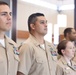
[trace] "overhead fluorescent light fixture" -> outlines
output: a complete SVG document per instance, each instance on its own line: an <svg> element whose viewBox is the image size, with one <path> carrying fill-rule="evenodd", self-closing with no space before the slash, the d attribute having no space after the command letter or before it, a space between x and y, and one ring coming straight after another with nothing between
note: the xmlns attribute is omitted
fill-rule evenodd
<svg viewBox="0 0 76 75"><path fill-rule="evenodd" d="M54 4L49 3L44 1L38 0L20 0L22 1L30 3L44 7L49 8L55 10L57 10L57 6Z"/></svg>
<svg viewBox="0 0 76 75"><path fill-rule="evenodd" d="M59 27L66 27L67 25L67 16L64 14L58 14L57 17L57 23Z"/></svg>
<svg viewBox="0 0 76 75"><path fill-rule="evenodd" d="M70 4L68 5L63 5L59 7L59 10L70 10L74 9L74 4Z"/></svg>
<svg viewBox="0 0 76 75"><path fill-rule="evenodd" d="M56 46L59 42L59 27L56 23L54 26L54 43Z"/></svg>

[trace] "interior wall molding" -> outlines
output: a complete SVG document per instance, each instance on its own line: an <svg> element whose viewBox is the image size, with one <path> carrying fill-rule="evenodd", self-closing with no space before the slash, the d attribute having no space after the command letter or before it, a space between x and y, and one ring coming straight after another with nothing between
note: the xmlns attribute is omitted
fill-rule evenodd
<svg viewBox="0 0 76 75"><path fill-rule="evenodd" d="M29 31L27 31L17 30L17 38L22 39L27 39L29 36Z"/></svg>
<svg viewBox="0 0 76 75"><path fill-rule="evenodd" d="M17 38L20 39L27 39L28 38L30 33L29 32L29 31L17 30ZM62 34L60 34L59 37L59 41L62 41L64 39L64 35ZM52 41L54 41L54 35L52 35Z"/></svg>

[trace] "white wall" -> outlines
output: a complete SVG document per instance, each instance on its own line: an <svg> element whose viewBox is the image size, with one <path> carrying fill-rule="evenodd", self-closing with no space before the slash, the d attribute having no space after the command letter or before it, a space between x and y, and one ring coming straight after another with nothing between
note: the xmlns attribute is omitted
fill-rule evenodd
<svg viewBox="0 0 76 75"><path fill-rule="evenodd" d="M48 23L52 23L53 25L57 23L57 13L58 15L57 11L49 9L50 8L46 8L35 5L27 3L18 2L18 6L16 7L18 7L17 12L17 30L22 30L27 31L28 29L27 24L27 20L29 15L35 12L39 12L44 13L48 22ZM62 13L66 14L67 16L67 27L74 27L74 11L72 10L68 11L63 11ZM59 34L62 34L65 28L59 28ZM25 40L23 39L17 39L17 41L19 44ZM52 32L54 33L53 30Z"/></svg>
<svg viewBox="0 0 76 75"><path fill-rule="evenodd" d="M28 29L27 26L27 20L29 15L35 12L40 12L45 14L46 18L48 21L49 22L53 23L54 25L56 22L56 17L57 13L53 10L42 7L31 4L27 3L24 3L18 2L18 6L17 15L17 29L20 30L27 30Z"/></svg>
<svg viewBox="0 0 76 75"><path fill-rule="evenodd" d="M67 15L67 27L73 27L74 29L74 11L72 10L69 10L61 12L66 15ZM63 32L65 28L60 28L59 30L60 32L58 33L63 34Z"/></svg>

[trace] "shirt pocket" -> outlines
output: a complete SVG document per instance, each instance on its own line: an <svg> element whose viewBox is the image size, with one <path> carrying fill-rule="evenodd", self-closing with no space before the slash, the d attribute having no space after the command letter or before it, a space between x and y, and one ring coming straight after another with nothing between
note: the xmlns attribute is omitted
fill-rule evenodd
<svg viewBox="0 0 76 75"><path fill-rule="evenodd" d="M65 73L64 71L65 75L70 75L71 73L70 68L66 67L68 68L67 69L65 69Z"/></svg>
<svg viewBox="0 0 76 75"><path fill-rule="evenodd" d="M66 74L70 74L70 71L66 70L65 72Z"/></svg>
<svg viewBox="0 0 76 75"><path fill-rule="evenodd" d="M44 58L40 56L36 56L36 62L40 64L43 64L47 62L48 61Z"/></svg>
<svg viewBox="0 0 76 75"><path fill-rule="evenodd" d="M38 58L37 56L36 61L38 63L44 63L45 62L42 58Z"/></svg>

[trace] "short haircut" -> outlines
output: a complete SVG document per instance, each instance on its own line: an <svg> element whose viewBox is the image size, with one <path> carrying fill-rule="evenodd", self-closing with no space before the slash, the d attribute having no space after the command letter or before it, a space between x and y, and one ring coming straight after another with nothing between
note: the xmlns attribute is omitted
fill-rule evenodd
<svg viewBox="0 0 76 75"><path fill-rule="evenodd" d="M66 28L64 31L64 37L68 36L67 35L68 32L70 34L71 33L73 28Z"/></svg>
<svg viewBox="0 0 76 75"><path fill-rule="evenodd" d="M34 13L30 15L28 19L28 27L29 33L31 29L30 24L35 24L36 20L37 22L37 17L41 16L45 16L44 15L43 13Z"/></svg>
<svg viewBox="0 0 76 75"><path fill-rule="evenodd" d="M9 7L8 3L4 2L5 1L0 1L0 5L8 5Z"/></svg>
<svg viewBox="0 0 76 75"><path fill-rule="evenodd" d="M63 56L62 51L61 53L62 48L64 51L66 49L66 45L68 42L68 40L64 40L62 41L58 44L57 49L58 54Z"/></svg>

